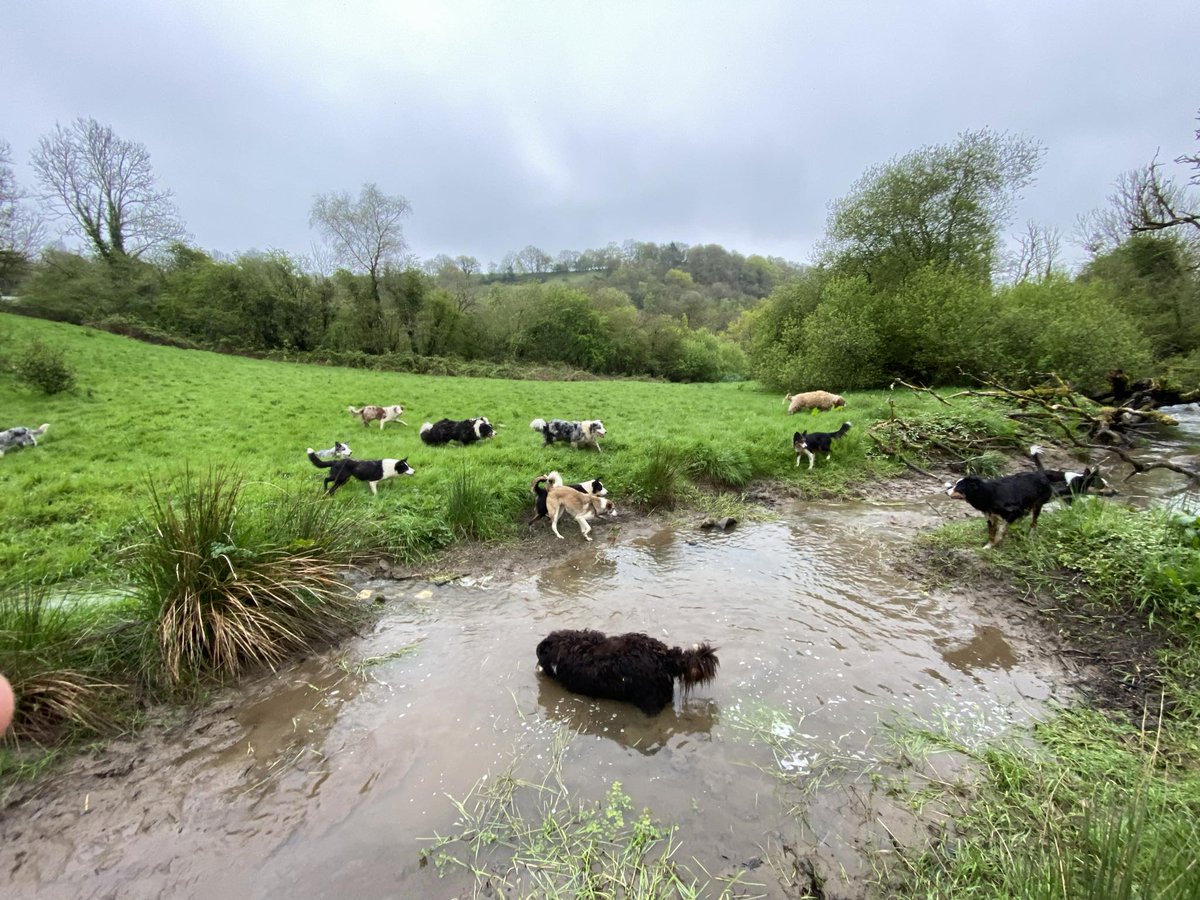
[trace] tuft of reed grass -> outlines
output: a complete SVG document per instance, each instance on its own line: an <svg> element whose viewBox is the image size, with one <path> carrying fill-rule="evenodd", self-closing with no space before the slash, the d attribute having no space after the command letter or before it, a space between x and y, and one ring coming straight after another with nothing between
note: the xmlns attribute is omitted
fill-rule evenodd
<svg viewBox="0 0 1200 900"><path fill-rule="evenodd" d="M446 497L446 519L455 535L462 540L486 540L496 537L500 533L504 516L496 490L490 487L472 470L464 462L450 481Z"/></svg>
<svg viewBox="0 0 1200 900"><path fill-rule="evenodd" d="M650 447L639 459L626 479L626 487L630 495L636 503L650 510L674 508L688 486L687 465L679 449L667 444L659 443Z"/></svg>
<svg viewBox="0 0 1200 900"><path fill-rule="evenodd" d="M239 513L244 480L231 469L213 469L200 478L186 471L173 499L151 482L149 488L150 506L143 523L141 539L131 552L131 578L144 615L152 623L153 645L148 664L150 678L175 685L192 676L236 676L250 665L275 665L291 653L337 638L355 621L358 608L352 591L341 578L342 566L328 558L318 546L280 545L277 527L256 527Z"/></svg>
<svg viewBox="0 0 1200 900"><path fill-rule="evenodd" d="M17 745L27 742L50 746L70 734L91 735L108 732L117 720L116 707L127 690L107 677L103 649L107 624L101 611L85 603L75 603L63 598L51 599L46 589L27 585L0 592L0 667L12 685L17 701L15 717L6 739Z"/></svg>
<svg viewBox="0 0 1200 900"><path fill-rule="evenodd" d="M750 458L744 450L720 444L708 443L696 443L686 448L683 452L687 474L695 481L705 483L718 488L735 488L744 486L751 480L753 472Z"/></svg>

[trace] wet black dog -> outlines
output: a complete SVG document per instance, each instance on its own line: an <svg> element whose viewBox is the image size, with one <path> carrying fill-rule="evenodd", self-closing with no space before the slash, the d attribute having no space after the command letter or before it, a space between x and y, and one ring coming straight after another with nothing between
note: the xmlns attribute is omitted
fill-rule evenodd
<svg viewBox="0 0 1200 900"><path fill-rule="evenodd" d="M595 630L559 630L551 633L539 643L536 652L541 669L572 692L633 703L648 715L656 714L673 701L674 681L679 680L683 694L714 679L719 662L713 647L706 643L699 644L688 650L672 647L642 633L607 636Z"/></svg>
<svg viewBox="0 0 1200 900"><path fill-rule="evenodd" d="M846 434L851 428L851 422L846 422L835 432L826 433L816 432L811 433L794 432L793 447L796 454L796 467L800 464L801 455L807 455L809 462L808 468L812 470L816 453L826 453L827 461L831 454L833 440Z"/></svg>
<svg viewBox="0 0 1200 900"><path fill-rule="evenodd" d="M946 492L952 497L965 500L974 508L984 513L987 519L989 541L984 548L994 548L1002 541L1009 525L1027 514L1031 515L1030 533L1035 529L1041 508L1055 495L1050 479L1044 471L1022 473L990 479L972 475L961 479Z"/></svg>
<svg viewBox="0 0 1200 900"><path fill-rule="evenodd" d="M423 442L430 445L443 445L455 440L466 445L494 436L495 431L486 417L476 418L456 421L448 419L442 419L435 423L425 423L421 426L420 435Z"/></svg>
<svg viewBox="0 0 1200 900"><path fill-rule="evenodd" d="M327 495L332 495L337 489L351 478L367 482L373 495L377 494L376 486L379 481L400 475L413 475L415 471L404 459L361 460L350 458L334 460L322 460L312 448L307 448L307 454L313 465L319 468L329 468L332 472L323 480Z"/></svg>

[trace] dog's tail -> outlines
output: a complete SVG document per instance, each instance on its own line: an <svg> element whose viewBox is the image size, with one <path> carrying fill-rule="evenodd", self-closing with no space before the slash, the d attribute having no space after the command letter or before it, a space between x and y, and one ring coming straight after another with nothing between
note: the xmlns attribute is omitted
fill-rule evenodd
<svg viewBox="0 0 1200 900"><path fill-rule="evenodd" d="M545 497L551 488L561 485L561 478L556 483L554 479L558 473L554 472L540 475L531 482L531 492L540 497Z"/></svg>
<svg viewBox="0 0 1200 900"><path fill-rule="evenodd" d="M833 437L840 437L846 434L850 430L852 422L847 421L834 433Z"/></svg>
<svg viewBox="0 0 1200 900"><path fill-rule="evenodd" d="M1045 471L1042 461L1041 456L1044 451L1041 446L1034 444L1029 449L1029 454L1039 471Z"/></svg>
<svg viewBox="0 0 1200 900"><path fill-rule="evenodd" d="M555 487L559 487L563 486L563 480L561 475L556 471L552 471L543 477L549 482L549 486Z"/></svg>
<svg viewBox="0 0 1200 900"><path fill-rule="evenodd" d="M39 428L33 429L31 433L36 436L41 436L49 429L50 425L49 423L44 423Z"/></svg>
<svg viewBox="0 0 1200 900"><path fill-rule="evenodd" d="M545 420L540 418L535 418L530 424L531 429L539 432L544 430L547 424Z"/></svg>
<svg viewBox="0 0 1200 900"><path fill-rule="evenodd" d="M309 459L313 465L319 468L327 468L331 467L335 464L333 460L326 461L321 459L313 448L308 448L306 452Z"/></svg>
<svg viewBox="0 0 1200 900"><path fill-rule="evenodd" d="M361 414L363 408L356 408L351 405L347 407L347 412L351 414Z"/></svg>
<svg viewBox="0 0 1200 900"><path fill-rule="evenodd" d="M685 695L694 687L700 686L714 679L719 665L719 660L716 654L716 649L706 642L698 644L687 650L676 647L670 650L675 667L674 677L680 681L681 689Z"/></svg>

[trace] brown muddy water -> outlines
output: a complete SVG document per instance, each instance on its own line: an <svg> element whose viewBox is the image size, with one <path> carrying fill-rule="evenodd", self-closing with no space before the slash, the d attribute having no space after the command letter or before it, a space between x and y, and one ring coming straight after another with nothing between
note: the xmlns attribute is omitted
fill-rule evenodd
<svg viewBox="0 0 1200 900"><path fill-rule="evenodd" d="M896 551L917 532L969 512L932 490L927 498L895 503L810 503L782 509L777 519L712 534L690 526L598 524L593 545L567 526L563 542L542 531L529 540L553 561L528 576L478 574L443 585L411 580L367 582L386 610L370 634L222 698L218 705L175 731L136 738L101 755L44 804L36 796L0 817L0 895L15 897L470 897L476 883L457 867L440 868L420 856L434 835L455 832L456 806L478 782L511 769L537 780L565 735L560 777L576 800L599 801L613 782L661 822L678 824L676 860L715 897L731 877L737 896L790 896L794 891L793 861L804 857L826 881L828 897L864 895L878 861L871 853L922 840L923 831L873 787L871 775L894 756L887 725L899 718L938 722L965 742L987 740L1066 697L1067 671L1009 617L967 596L926 590L895 569ZM645 632L671 643L713 642L722 662L716 681L652 719L631 706L573 696L537 672L534 648L543 635L559 627Z"/></svg>

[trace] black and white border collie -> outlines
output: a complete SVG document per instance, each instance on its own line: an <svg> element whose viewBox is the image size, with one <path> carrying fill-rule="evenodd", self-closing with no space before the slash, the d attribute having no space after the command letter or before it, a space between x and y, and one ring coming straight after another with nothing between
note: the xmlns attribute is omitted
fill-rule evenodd
<svg viewBox="0 0 1200 900"><path fill-rule="evenodd" d="M420 437L424 443L437 446L456 441L466 445L494 436L495 430L485 416L476 418L456 421L445 418L435 423L426 422L421 426Z"/></svg>
<svg viewBox="0 0 1200 900"><path fill-rule="evenodd" d="M715 649L707 643L698 644L687 650L667 645L642 633L607 636L595 630L558 630L551 633L538 644L536 651L540 669L572 692L633 703L648 715L655 715L673 701L674 681L679 680L683 695L715 678L719 662Z"/></svg>
<svg viewBox="0 0 1200 900"><path fill-rule="evenodd" d="M51 425L47 423L35 428L31 428L24 426L15 426L0 432L0 458L9 450L30 446L37 446L37 437L43 435Z"/></svg>
<svg viewBox="0 0 1200 900"><path fill-rule="evenodd" d="M995 547L1002 541L1009 526L1027 514L1031 515L1030 534L1034 532L1041 509L1054 495L1050 479L1044 471L1021 473L989 479L973 475L962 478L946 491L950 497L963 500L987 516L988 540L985 549Z"/></svg>
<svg viewBox="0 0 1200 900"><path fill-rule="evenodd" d="M306 452L313 465L319 468L327 468L331 470L329 474L324 480L326 495L331 495L352 477L358 480L367 482L372 494L377 495L377 485L380 481L400 475L413 475L416 471L403 459L360 460L351 458L327 461L321 459L311 447Z"/></svg>
<svg viewBox="0 0 1200 900"><path fill-rule="evenodd" d="M598 443L598 438L607 435L603 423L599 420L571 421L558 419L546 420L538 418L532 421L530 426L533 430L541 432L545 439L544 444L549 445L557 441L567 441L574 447L590 444L596 447L597 451L603 452Z"/></svg>
<svg viewBox="0 0 1200 900"><path fill-rule="evenodd" d="M1109 493L1115 493L1100 472L1099 467L1085 467L1083 473L1048 469L1044 468L1041 457L1044 451L1039 445L1032 445L1029 452L1039 472L1044 473L1050 481L1054 497L1069 506L1076 498L1083 496L1096 489Z"/></svg>
<svg viewBox="0 0 1200 900"><path fill-rule="evenodd" d="M530 528L538 521L544 518L549 519L547 504L547 496L551 488L565 486L581 493L589 494L600 497L607 496L608 492L600 479L593 479L579 483L564 485L561 475L557 471L553 471L544 475L540 475L531 482L531 490L536 499L535 503L536 515L527 523ZM609 514L615 516L617 512L614 505Z"/></svg>
<svg viewBox="0 0 1200 900"><path fill-rule="evenodd" d="M812 470L815 459L815 454L822 453L826 455L827 461L831 458L832 441L843 436L851 429L851 422L846 422L835 432L824 433L820 432L795 432L793 439L793 448L796 455L796 468L800 465L801 455L807 455L809 464L807 469Z"/></svg>
<svg viewBox="0 0 1200 900"><path fill-rule="evenodd" d="M343 459L352 455L352 448L347 444L340 441L336 441L332 447L315 451L317 456L323 459L327 459L331 458L338 459Z"/></svg>

